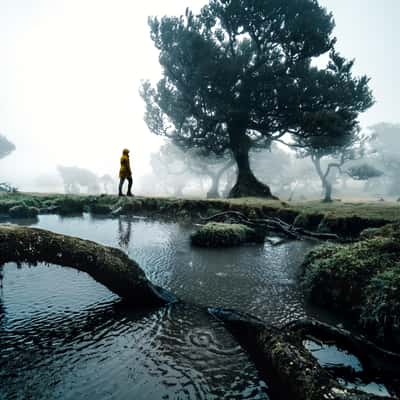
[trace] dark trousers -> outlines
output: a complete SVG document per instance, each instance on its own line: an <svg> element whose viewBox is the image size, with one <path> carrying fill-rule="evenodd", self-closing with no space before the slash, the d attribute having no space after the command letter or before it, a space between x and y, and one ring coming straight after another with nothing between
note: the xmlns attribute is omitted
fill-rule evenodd
<svg viewBox="0 0 400 400"><path fill-rule="evenodd" d="M128 189L127 194L129 195L131 194L131 190L133 181L131 175L130 177L122 178L120 178L119 187L119 194L122 194L122 187L125 180L126 178L128 181Z"/></svg>

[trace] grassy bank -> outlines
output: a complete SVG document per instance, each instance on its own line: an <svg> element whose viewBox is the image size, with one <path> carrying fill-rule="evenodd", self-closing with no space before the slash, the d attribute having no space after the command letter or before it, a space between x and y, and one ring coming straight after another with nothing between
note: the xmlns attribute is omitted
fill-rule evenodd
<svg viewBox="0 0 400 400"><path fill-rule="evenodd" d="M356 323L360 325L370 337L396 349L400 349L400 222L378 229L370 230L364 239L349 245L327 244L314 249L309 253L303 265L304 270L302 281L307 295L312 302L350 315Z"/></svg>
<svg viewBox="0 0 400 400"><path fill-rule="evenodd" d="M93 196L50 194L18 193L14 194L0 194L0 214L10 217L10 209L17 206L26 206L33 213L32 207L36 209L38 213L54 213L63 215L78 214L84 212L90 212L94 214L138 214L179 219L186 219L199 220L201 216L209 216L216 213L235 209L252 218L278 217L288 223L315 231L337 233L343 236L355 237L366 228L378 227L400 219L400 203L379 202L375 203L344 203L340 202L326 203L314 201L289 203L278 201L253 198L229 199L191 199L144 197L122 198L112 195ZM21 212L22 218L24 211L21 207L16 210ZM11 213L14 218L19 216L15 213Z"/></svg>

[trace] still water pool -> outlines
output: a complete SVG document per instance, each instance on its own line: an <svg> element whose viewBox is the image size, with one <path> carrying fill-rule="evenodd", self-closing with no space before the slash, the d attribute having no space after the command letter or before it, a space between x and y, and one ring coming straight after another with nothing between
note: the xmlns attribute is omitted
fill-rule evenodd
<svg viewBox="0 0 400 400"><path fill-rule="evenodd" d="M115 295L84 273L69 268L40 264L35 267L10 263L3 267L3 287L0 291L0 399L195 399L268 399L268 386L260 377L253 363L222 324L211 317L201 306L210 306L232 308L258 316L267 322L279 325L306 315L303 298L296 282L296 274L305 254L312 244L298 241L275 246L268 244L225 249L202 249L190 247L189 236L194 227L129 217L113 219L94 218L90 216L63 218L53 215L42 216L34 226L120 248L137 261L152 282L173 292L188 304L154 309L132 310Z"/></svg>

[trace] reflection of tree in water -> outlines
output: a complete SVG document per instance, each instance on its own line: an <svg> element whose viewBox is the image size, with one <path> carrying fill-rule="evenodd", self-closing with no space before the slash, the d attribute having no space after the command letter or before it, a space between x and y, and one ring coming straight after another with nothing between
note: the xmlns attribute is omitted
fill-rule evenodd
<svg viewBox="0 0 400 400"><path fill-rule="evenodd" d="M118 243L121 248L127 249L129 245L131 237L132 225L132 221L129 219L124 220L123 221L121 217L119 217L118 224Z"/></svg>

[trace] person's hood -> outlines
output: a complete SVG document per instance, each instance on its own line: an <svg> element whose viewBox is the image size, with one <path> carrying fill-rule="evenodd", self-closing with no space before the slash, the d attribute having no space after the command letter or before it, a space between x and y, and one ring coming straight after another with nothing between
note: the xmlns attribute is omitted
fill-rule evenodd
<svg viewBox="0 0 400 400"><path fill-rule="evenodd" d="M127 149L123 149L123 155L124 155L128 156L130 151Z"/></svg>

